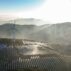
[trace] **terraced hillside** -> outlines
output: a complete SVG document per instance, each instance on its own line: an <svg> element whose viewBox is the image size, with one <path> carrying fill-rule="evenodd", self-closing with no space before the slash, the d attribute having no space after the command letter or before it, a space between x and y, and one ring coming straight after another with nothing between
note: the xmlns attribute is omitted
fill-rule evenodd
<svg viewBox="0 0 71 71"><path fill-rule="evenodd" d="M71 71L71 59L70 61L71 57L69 56L63 55L50 46L48 43L38 42L32 40L22 39L2 39L1 37L0 42L0 70L3 71Z"/></svg>

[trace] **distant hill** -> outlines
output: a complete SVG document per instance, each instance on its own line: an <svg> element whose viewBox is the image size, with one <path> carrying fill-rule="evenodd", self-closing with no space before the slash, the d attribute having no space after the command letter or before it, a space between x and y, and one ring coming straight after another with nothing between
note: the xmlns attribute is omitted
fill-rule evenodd
<svg viewBox="0 0 71 71"><path fill-rule="evenodd" d="M41 20L30 18L27 19L19 19L7 21L7 22L2 24L1 26L0 24L0 38L5 38L3 37L7 38L5 37L12 38L19 38L26 39L24 38L28 39L32 39L38 41L49 42L51 44L66 44L67 45L71 43L71 23L70 22L60 23L54 24L50 25L52 24L46 24L44 21L44 25L40 25L40 26L34 24L42 24L43 22ZM20 24L22 25L19 25Z"/></svg>
<svg viewBox="0 0 71 71"><path fill-rule="evenodd" d="M27 37L29 34L30 32L31 34L32 30L33 32L36 26L34 25L15 25L12 23L5 23L7 24L0 25L0 38L23 38L23 39L27 38Z"/></svg>
<svg viewBox="0 0 71 71"><path fill-rule="evenodd" d="M8 20L0 20L0 24L9 23L13 23L23 25L32 25L30 24L35 25L39 25L46 24L46 22L39 19L30 18L26 18L22 19L24 18L18 18L20 19Z"/></svg>
<svg viewBox="0 0 71 71"><path fill-rule="evenodd" d="M71 43L71 23L67 22L66 23L62 23L49 25L47 24L48 25L39 26L38 30L37 28L36 30L37 31L34 31L31 35L33 36L29 37L36 40L39 40L40 42L40 40L45 42L45 41L50 43L57 44L66 44L66 45Z"/></svg>

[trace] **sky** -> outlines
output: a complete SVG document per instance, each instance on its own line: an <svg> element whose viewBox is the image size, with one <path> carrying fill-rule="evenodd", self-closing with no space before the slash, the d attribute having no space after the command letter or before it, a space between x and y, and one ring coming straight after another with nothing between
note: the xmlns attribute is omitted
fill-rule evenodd
<svg viewBox="0 0 71 71"><path fill-rule="evenodd" d="M39 19L52 23L68 22L71 22L71 0L0 0L0 18L1 20L6 19L22 18L34 18Z"/></svg>

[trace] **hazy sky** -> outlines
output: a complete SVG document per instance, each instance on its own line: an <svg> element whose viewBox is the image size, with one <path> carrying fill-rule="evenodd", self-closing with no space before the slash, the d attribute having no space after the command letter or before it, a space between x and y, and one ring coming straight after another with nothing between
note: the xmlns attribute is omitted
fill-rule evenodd
<svg viewBox="0 0 71 71"><path fill-rule="evenodd" d="M7 19L5 18L9 19L10 17L10 19L17 18L35 18L44 20L50 22L54 23L61 22L71 22L71 0L0 0L0 19Z"/></svg>

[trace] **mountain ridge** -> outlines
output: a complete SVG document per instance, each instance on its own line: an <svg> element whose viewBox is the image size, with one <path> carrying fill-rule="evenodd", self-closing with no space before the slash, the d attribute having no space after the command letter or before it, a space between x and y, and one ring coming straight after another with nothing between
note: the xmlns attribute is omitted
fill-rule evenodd
<svg viewBox="0 0 71 71"><path fill-rule="evenodd" d="M71 31L71 22L65 22L63 23L54 24L50 24L38 25L40 26L33 24L21 24L23 25L12 23L5 23L1 25L0 26L0 37L9 37L13 38L11 37L20 38L28 38L29 40L29 38L33 40L43 41L46 42L46 41L50 43L55 44L55 43L58 44L70 44L71 40L70 39L71 33L70 35ZM26 22L29 20L30 21L33 23L31 20L35 20L36 22L36 20L32 18L27 20L26 18L27 21ZM37 25L37 22L36 23Z"/></svg>

